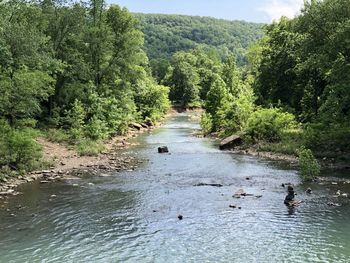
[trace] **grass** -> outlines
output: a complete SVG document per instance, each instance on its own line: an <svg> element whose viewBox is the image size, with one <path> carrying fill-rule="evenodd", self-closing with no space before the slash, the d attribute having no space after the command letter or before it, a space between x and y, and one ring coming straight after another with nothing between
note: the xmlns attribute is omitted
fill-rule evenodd
<svg viewBox="0 0 350 263"><path fill-rule="evenodd" d="M285 131L282 135L281 140L278 142L261 142L259 146L259 150L262 151L278 153L289 155L297 156L297 150L302 146L303 142L303 135L302 137L303 131L300 129L293 129Z"/></svg>
<svg viewBox="0 0 350 263"><path fill-rule="evenodd" d="M68 133L61 129L48 129L43 132L45 137L50 141L53 142L58 143L69 142L70 138Z"/></svg>
<svg viewBox="0 0 350 263"><path fill-rule="evenodd" d="M80 156L96 156L105 149L104 145L103 143L99 141L95 141L88 139L83 139L77 143L76 148L77 151Z"/></svg>

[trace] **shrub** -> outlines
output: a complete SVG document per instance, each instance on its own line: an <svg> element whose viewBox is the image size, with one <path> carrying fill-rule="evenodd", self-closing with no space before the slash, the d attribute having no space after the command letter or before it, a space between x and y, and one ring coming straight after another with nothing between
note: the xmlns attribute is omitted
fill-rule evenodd
<svg viewBox="0 0 350 263"><path fill-rule="evenodd" d="M29 171L34 169L40 165L42 154L40 145L36 143L34 139L38 133L31 129L22 129L20 130L10 127L6 121L0 119L0 167L9 167L13 170L21 171Z"/></svg>
<svg viewBox="0 0 350 263"><path fill-rule="evenodd" d="M298 151L299 161L299 165L302 178L307 181L312 179L318 175L319 175L320 171L320 166L317 160L313 155L311 150L303 147L301 147Z"/></svg>
<svg viewBox="0 0 350 263"><path fill-rule="evenodd" d="M270 142L279 141L283 133L283 132L296 126L295 117L289 113L283 112L279 109L273 108L268 109L260 109L254 112L249 118L247 122L247 126L245 132L249 135L255 140L262 140Z"/></svg>
<svg viewBox="0 0 350 263"><path fill-rule="evenodd" d="M201 121L200 123L202 130L204 134L208 134L212 132L212 129L213 127L211 114L209 113L204 112L201 117Z"/></svg>
<svg viewBox="0 0 350 263"><path fill-rule="evenodd" d="M107 138L109 134L107 125L104 121L100 120L94 116L95 117L92 117L88 124L85 125L84 130L85 136L93 140L103 140Z"/></svg>

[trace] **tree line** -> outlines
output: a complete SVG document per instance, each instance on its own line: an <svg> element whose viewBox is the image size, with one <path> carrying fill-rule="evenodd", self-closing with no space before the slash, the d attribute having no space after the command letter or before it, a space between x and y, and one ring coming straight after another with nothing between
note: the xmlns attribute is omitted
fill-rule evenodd
<svg viewBox="0 0 350 263"><path fill-rule="evenodd" d="M245 22L246 21L230 21L206 17L178 15L152 14L135 14L135 17L140 20L140 27L145 35L145 49L149 57L154 76L159 80L164 77L166 70L169 65L169 58L175 53L179 51L188 51L198 47L208 50L216 49L221 59L226 59L232 53L234 54L238 65L242 66L247 63L245 52L248 47L263 36L262 24Z"/></svg>
<svg viewBox="0 0 350 263"><path fill-rule="evenodd" d="M292 19L283 17L279 21L265 26L265 36L252 45L246 53L247 65L238 68L233 54L222 61L217 52L195 49L189 52L179 52L174 55L162 83L169 85L171 100L184 106L203 106L206 110L202 118L202 128L207 133L217 132L222 136L238 133L245 137L245 143L256 145L259 149L311 157L309 150L310 148L317 157L338 158L346 162L350 151L350 26L350 0L331 0L317 1L313 0L305 3L300 15Z"/></svg>
<svg viewBox="0 0 350 263"><path fill-rule="evenodd" d="M0 4L0 162L0 168L6 172L34 169L38 164L40 157L40 148L33 139L40 133L46 133L50 138L69 142L88 152L99 148L97 143L111 136L125 133L131 121L158 121L169 108L168 88L157 84L151 74L147 56L143 49L144 37L139 28L139 21L124 8L115 5L107 6L103 0L93 0L89 2L73 2L58 0L31 1L9 0Z"/></svg>

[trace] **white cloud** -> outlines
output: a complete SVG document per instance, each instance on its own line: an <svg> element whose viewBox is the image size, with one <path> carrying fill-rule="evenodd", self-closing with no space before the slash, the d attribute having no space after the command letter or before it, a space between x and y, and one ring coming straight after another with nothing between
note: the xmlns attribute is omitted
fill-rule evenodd
<svg viewBox="0 0 350 263"><path fill-rule="evenodd" d="M268 0L267 4L266 4L258 10L265 12L264 13L267 15L271 22L275 20L280 20L281 16L285 16L291 18L292 18L298 14L303 6L304 0Z"/></svg>

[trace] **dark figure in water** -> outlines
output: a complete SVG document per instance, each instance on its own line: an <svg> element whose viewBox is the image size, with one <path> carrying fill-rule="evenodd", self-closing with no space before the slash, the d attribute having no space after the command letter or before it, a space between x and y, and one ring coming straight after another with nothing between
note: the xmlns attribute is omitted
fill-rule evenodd
<svg viewBox="0 0 350 263"><path fill-rule="evenodd" d="M288 194L285 198L284 202L286 205L290 205L290 202L293 201L294 201L295 194L294 190L292 186L288 186Z"/></svg>

